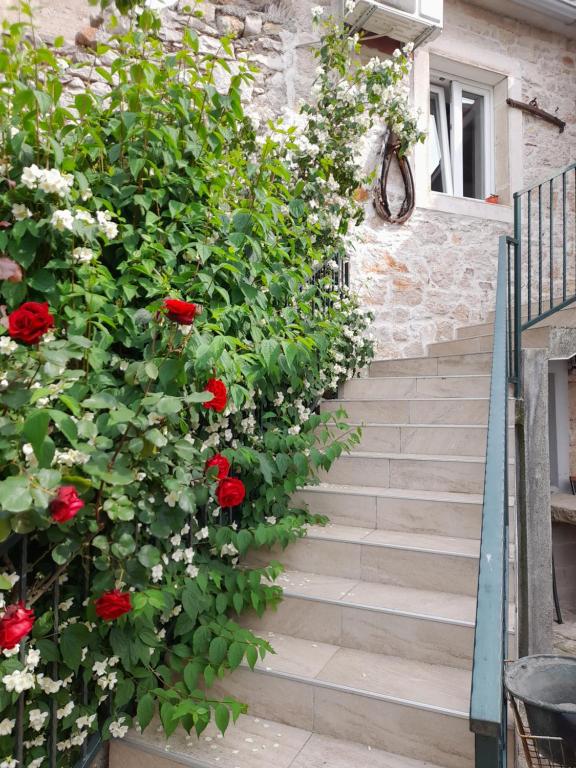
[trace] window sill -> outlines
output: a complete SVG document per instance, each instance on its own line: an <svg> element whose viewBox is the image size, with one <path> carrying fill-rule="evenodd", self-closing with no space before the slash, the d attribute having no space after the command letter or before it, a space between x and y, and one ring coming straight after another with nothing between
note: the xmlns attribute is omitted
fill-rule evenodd
<svg viewBox="0 0 576 768"><path fill-rule="evenodd" d="M507 223L513 223L513 207L508 205L488 203L482 200L454 196L437 192L430 192L427 198L422 203L417 202L417 208L427 209L454 215L464 216Z"/></svg>

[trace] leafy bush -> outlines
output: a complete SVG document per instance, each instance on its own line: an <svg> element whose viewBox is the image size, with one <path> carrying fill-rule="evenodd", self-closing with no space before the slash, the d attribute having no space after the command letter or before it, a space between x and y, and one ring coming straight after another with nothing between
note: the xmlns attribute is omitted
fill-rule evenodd
<svg viewBox="0 0 576 768"><path fill-rule="evenodd" d="M241 703L208 695L212 683L245 660L252 667L271 647L230 617L278 603L281 590L272 584L281 567L251 568L238 560L253 548L288 544L317 519L292 504L290 497L359 438L332 414L316 412L319 399L368 363L372 344L363 336L369 321L344 286L348 230L363 214L353 195L364 181L351 149L378 114L394 122L408 146L419 137L395 87L409 67L408 54L362 69L349 65L357 43L337 27L327 27L319 52L317 104L305 106L295 126L282 121L259 130L243 109L241 92L254 70L244 61L224 94L214 86L216 70L228 71L229 39L217 55L200 53L196 32L186 28L180 51L166 55L158 38L158 19L147 10L133 16L130 31L98 49L94 64L110 86L104 98L88 91L69 101L60 84L63 62L57 51L34 43L25 24L5 25L0 64L0 272L5 309L0 348L5 364L0 380L0 532L8 547L18 534L26 534L29 564L25 605L17 606L18 588L10 562L0 581L8 608L1 619L0 757L13 766L17 700L23 701L26 765L37 768L46 756L51 707L57 709L59 761L68 764L91 731L101 729L106 737L124 735L134 716L145 729L157 708L167 735L180 724L201 733L213 715L221 731L245 709Z"/></svg>

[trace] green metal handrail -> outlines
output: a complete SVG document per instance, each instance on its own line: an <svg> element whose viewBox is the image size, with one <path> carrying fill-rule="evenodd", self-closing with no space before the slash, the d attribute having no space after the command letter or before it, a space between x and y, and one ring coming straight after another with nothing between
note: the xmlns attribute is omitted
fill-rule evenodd
<svg viewBox="0 0 576 768"><path fill-rule="evenodd" d="M508 623L507 596L508 572L508 382L509 377L508 338L508 266L512 241L503 235L499 243L499 251L493 351L481 540L470 714L470 726L475 735L476 768L505 768L507 743L507 712L503 682L503 668L507 647Z"/></svg>
<svg viewBox="0 0 576 768"><path fill-rule="evenodd" d="M576 162L531 187L514 194L514 238L500 237L499 248L495 318L480 555L470 713L470 726L475 735L475 768L507 768L507 709L504 686L504 663L507 656L508 624L508 472L508 383L513 383L516 398L521 394L522 332L576 301ZM574 285L569 286L568 277L572 269ZM523 299L527 302L526 316L523 320Z"/></svg>

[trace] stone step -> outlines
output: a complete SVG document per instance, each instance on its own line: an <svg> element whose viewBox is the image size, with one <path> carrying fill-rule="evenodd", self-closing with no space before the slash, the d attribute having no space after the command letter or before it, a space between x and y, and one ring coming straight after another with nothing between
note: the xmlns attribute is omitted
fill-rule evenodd
<svg viewBox="0 0 576 768"><path fill-rule="evenodd" d="M390 376L400 377L421 375L426 376L446 375L489 374L491 370L491 355L486 353L457 356L421 357L413 358L374 360L369 367L369 375L377 377Z"/></svg>
<svg viewBox="0 0 576 768"><path fill-rule="evenodd" d="M267 718L328 736L360 741L383 750L419 760L426 760L452 768L469 768L473 765L474 739L469 730L468 714L471 672L463 669L345 648L284 635L276 634L272 642L277 655L267 657L257 665L255 673L244 666L214 684L215 695L231 695L247 703L253 716Z"/></svg>
<svg viewBox="0 0 576 768"><path fill-rule="evenodd" d="M438 424L453 425L487 425L489 398L447 398L390 400L372 398L374 399L357 400L343 399L323 401L320 406L321 411L345 411L348 420L356 424L389 425L434 425ZM510 407L510 417L513 424L513 408Z"/></svg>
<svg viewBox="0 0 576 768"><path fill-rule="evenodd" d="M568 317L570 314L576 316L576 305L572 304L561 310L559 310L550 317L562 318L557 324L561 326L565 323L569 322ZM539 312L539 302L536 300L531 303L531 317L536 317ZM550 310L550 297L542 296L542 312ZM528 306L527 302L522 305L522 318L526 321L528 314ZM492 310L487 313L486 321L491 323L494 321L495 311ZM562 292L562 288L555 294L554 303L557 304ZM568 296L575 291L573 285L568 291ZM523 288L524 297L526 295L526 288Z"/></svg>
<svg viewBox="0 0 576 768"><path fill-rule="evenodd" d="M315 573L352 579L471 596L476 595L479 548L479 542L475 540L401 531L381 530L332 524L325 527L311 526L306 537L293 543L284 550L278 548L253 550L248 557L248 564L266 565L273 559L279 560L288 570L309 571L312 566Z"/></svg>
<svg viewBox="0 0 576 768"><path fill-rule="evenodd" d="M443 355L447 356L456 355L461 355L469 353L486 353L492 351L493 336L490 332L489 334L479 335L468 338L462 338L451 341L438 342L428 345L427 350L430 355L434 356ZM550 326L538 326L540 327L531 328L523 332L522 337L522 346L525 348L546 348L549 342Z"/></svg>
<svg viewBox="0 0 576 768"><path fill-rule="evenodd" d="M320 481L337 485L362 485L368 487L415 489L461 493L483 493L484 485L485 459L481 457L449 455L380 453L355 451L336 459L329 471L320 470L318 474ZM510 472L509 484L513 490L514 476Z"/></svg>
<svg viewBox="0 0 576 768"><path fill-rule="evenodd" d="M278 633L349 648L467 669L471 668L474 638L475 612L475 597L458 595L355 580L298 571L287 571L276 580L284 592L284 598L277 610L267 612L260 618L253 614L243 618L243 624L274 644L274 635Z"/></svg>
<svg viewBox="0 0 576 768"><path fill-rule="evenodd" d="M307 487L294 495L293 503L306 505L312 513L326 515L333 524L438 535L448 535L460 538L478 539L480 534L483 495L441 492L426 490L405 490L374 487L368 488L362 486L321 484Z"/></svg>
<svg viewBox="0 0 576 768"><path fill-rule="evenodd" d="M423 762L377 749L370 744L364 744L323 735L277 722L249 715L240 717L236 724L230 724L224 737L212 723L199 738L178 729L166 742L158 737L159 721L154 721L142 735L132 731L122 740L112 740L110 748L109 768L232 768L440 768L427 761Z"/></svg>
<svg viewBox="0 0 576 768"><path fill-rule="evenodd" d="M350 423L351 427L361 427L362 431L360 442L355 449L362 451L431 454L441 455L484 456L486 448L487 428L481 425L455 425L437 424L415 425L387 425ZM514 435L511 428L509 438L512 449Z"/></svg>
<svg viewBox="0 0 576 768"><path fill-rule="evenodd" d="M539 328L552 326L572 328L576 327L576 307L572 305L549 316L540 321L535 327ZM490 321L483 323L464 327L457 329L457 338L461 339L473 336L493 333L493 313L489 313ZM538 304L536 303L532 309L531 319L538 315ZM522 320L524 322L528 319L527 308L523 307ZM549 310L549 304L543 302L542 311L545 312Z"/></svg>
<svg viewBox="0 0 576 768"><path fill-rule="evenodd" d="M345 399L362 399L369 398L386 399L421 398L425 399L438 398L488 397L490 389L490 375L444 376L437 376L403 377L380 377L360 378L349 381L340 386L339 396Z"/></svg>

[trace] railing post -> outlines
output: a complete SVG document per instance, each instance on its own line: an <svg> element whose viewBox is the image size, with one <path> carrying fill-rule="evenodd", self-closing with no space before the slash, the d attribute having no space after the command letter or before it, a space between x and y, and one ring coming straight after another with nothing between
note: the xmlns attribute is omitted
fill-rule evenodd
<svg viewBox="0 0 576 768"><path fill-rule="evenodd" d="M514 349L514 368L513 372L514 390L514 396L519 398L520 392L521 370L521 341L522 309L521 266L522 254L521 239L522 235L521 230L522 196L517 192L514 196L514 337L513 341ZM530 295L528 299L530 302Z"/></svg>

